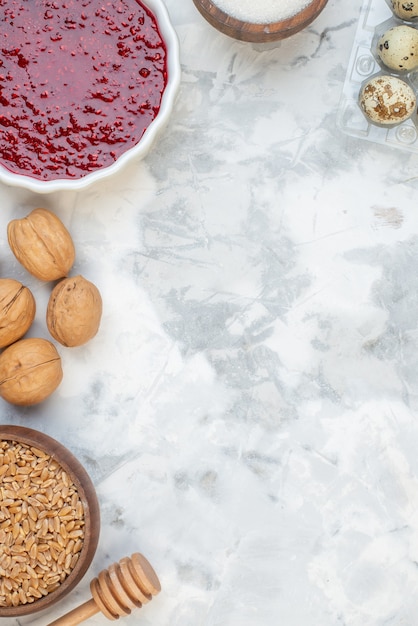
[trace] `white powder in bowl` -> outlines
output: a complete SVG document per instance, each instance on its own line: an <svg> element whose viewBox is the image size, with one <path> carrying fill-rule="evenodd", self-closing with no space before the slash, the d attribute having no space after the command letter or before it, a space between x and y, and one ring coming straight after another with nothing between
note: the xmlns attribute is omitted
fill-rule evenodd
<svg viewBox="0 0 418 626"><path fill-rule="evenodd" d="M216 6L227 14L236 19L247 22L265 24L276 22L293 17L308 6L314 0L212 0Z"/></svg>

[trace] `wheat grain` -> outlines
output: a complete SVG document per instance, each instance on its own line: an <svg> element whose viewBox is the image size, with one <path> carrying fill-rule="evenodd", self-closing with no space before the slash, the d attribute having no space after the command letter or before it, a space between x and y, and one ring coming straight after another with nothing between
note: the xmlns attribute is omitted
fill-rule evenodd
<svg viewBox="0 0 418 626"><path fill-rule="evenodd" d="M14 606L34 602L57 589L75 567L83 546L84 532L84 508L76 487L67 472L49 454L35 447L13 441L0 441L0 606Z"/></svg>

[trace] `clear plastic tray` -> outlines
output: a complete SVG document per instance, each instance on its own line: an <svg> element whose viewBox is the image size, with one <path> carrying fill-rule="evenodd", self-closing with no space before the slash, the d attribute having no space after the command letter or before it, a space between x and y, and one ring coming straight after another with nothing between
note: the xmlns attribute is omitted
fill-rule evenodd
<svg viewBox="0 0 418 626"><path fill-rule="evenodd" d="M418 152L418 130L415 122L410 119L396 126L388 128L383 128L370 123L364 115L358 103L360 88L366 79L382 71L382 67L377 61L372 50L372 44L376 30L381 24L394 17L392 12L385 0L364 0L361 10L359 21L350 58L338 113L337 124L342 131L352 136L377 143L397 147L412 152ZM412 86L418 96L418 76L416 71L403 75ZM388 70L388 74L395 74ZM404 23L410 25L410 21Z"/></svg>

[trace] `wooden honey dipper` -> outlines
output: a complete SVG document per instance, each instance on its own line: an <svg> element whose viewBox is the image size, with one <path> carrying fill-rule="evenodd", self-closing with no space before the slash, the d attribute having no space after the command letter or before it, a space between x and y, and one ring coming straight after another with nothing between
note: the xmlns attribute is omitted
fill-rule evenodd
<svg viewBox="0 0 418 626"><path fill-rule="evenodd" d="M111 621L130 614L133 608L139 608L144 604L150 601L152 597L160 592L161 588L157 575L148 561L142 554L134 553L130 558L126 557L101 572L90 584L90 590L93 597L83 604L48 625L49 626L75 626L100 612Z"/></svg>

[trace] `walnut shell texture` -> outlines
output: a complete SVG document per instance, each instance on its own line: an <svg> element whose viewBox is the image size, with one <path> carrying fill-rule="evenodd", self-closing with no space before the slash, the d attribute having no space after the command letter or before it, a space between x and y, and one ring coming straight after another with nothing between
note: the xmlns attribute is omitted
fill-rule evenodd
<svg viewBox="0 0 418 626"><path fill-rule="evenodd" d="M53 393L60 383L63 376L61 360L56 348L50 341L40 338L26 338L18 341L6 348L0 355L0 396L9 403L24 406L40 403Z"/></svg>
<svg viewBox="0 0 418 626"><path fill-rule="evenodd" d="M8 225L7 230L8 241L11 249L18 261L24 266L27 271L37 278L46 281L56 280L67 276L75 261L75 247L70 234L59 218L52 212L43 208L36 208L24 218L12 220Z"/></svg>
<svg viewBox="0 0 418 626"><path fill-rule="evenodd" d="M35 316L36 310L36 304L35 299L30 289L18 281L13 279L5 278L0 278L0 348L3 348L22 338L31 326Z"/></svg>
<svg viewBox="0 0 418 626"><path fill-rule="evenodd" d="M100 292L96 286L81 275L64 279L57 284L51 293L48 304L46 318L47 327L52 337L66 347L76 347L84 344L97 334L100 324L102 312L102 300Z"/></svg>

